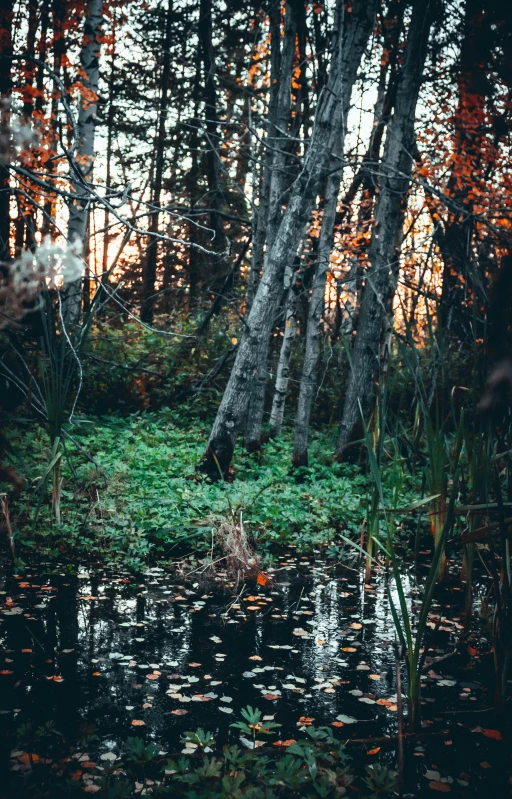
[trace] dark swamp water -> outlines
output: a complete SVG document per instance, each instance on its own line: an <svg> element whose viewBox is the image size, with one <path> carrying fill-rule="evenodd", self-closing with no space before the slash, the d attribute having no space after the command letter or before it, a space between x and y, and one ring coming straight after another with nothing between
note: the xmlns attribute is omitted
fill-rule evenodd
<svg viewBox="0 0 512 799"><path fill-rule="evenodd" d="M20 575L3 575L0 621L0 700L1 758L9 780L23 780L29 767L16 731L27 721L36 726L51 721L69 743L88 725L96 737L87 748L88 756L101 764L101 754L121 752L122 741L136 734L174 757L183 750L182 734L201 727L214 733L217 744L240 743L240 732L230 727L247 704L258 708L281 725L265 744L299 738L304 724L331 725L339 740L345 740L356 772L374 761L396 768L395 742L383 740L397 731L394 630L382 575L368 588L357 572L298 556L292 551L282 554L265 587L251 582L233 585L221 574L207 580L201 575L170 575L152 568L143 575L84 570L76 578L61 574L46 576L41 569ZM456 797L510 796L511 753L507 742L493 732L491 661L484 639L477 633L460 645L462 590L446 590L432 608L432 624L437 626L430 654L436 661L426 669L423 684L423 734L406 743L405 793L416 797L433 795L432 780ZM9 797L6 778L0 784L0 796ZM409 602L414 602L416 589L409 583Z"/></svg>

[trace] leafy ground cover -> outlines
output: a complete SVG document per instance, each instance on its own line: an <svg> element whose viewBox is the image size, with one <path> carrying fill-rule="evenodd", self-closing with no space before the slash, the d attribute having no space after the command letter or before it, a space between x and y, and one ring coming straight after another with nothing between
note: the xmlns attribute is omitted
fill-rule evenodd
<svg viewBox="0 0 512 799"><path fill-rule="evenodd" d="M369 477L358 466L332 464L330 432L317 433L312 446L311 466L298 474L290 469L291 440L287 436L267 444L260 455L240 453L234 465L234 481L211 483L196 471L206 440L207 424L191 416L161 410L127 417L77 418L71 431L76 444L68 443L62 463L61 522L57 524L52 514L49 483L41 496L41 484L52 459L45 431L39 428L19 432L11 441L23 459L16 466L27 482L28 515L24 503L14 522L19 543L25 548L37 548L38 552L79 561L83 557L114 560L122 553L123 564L135 569L152 560L168 560L185 547L201 551L211 549L215 521L230 516L242 519L261 554L271 554L272 547L290 542L305 551L312 547L343 543L338 533L357 537L371 497ZM401 495L405 502L417 496L412 483Z"/></svg>

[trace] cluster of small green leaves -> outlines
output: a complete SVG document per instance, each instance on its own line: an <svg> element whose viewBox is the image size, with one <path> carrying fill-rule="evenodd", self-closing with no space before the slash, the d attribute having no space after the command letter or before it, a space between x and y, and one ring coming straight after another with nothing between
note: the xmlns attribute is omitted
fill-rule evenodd
<svg viewBox="0 0 512 799"><path fill-rule="evenodd" d="M11 785L12 795L31 795L36 799L50 794L66 797L83 795L83 791L94 793L101 799L128 799L140 794L201 799L283 799L301 796L307 799L336 799L346 795L349 785L361 796L371 799L388 796L396 789L397 773L383 765L364 766L357 775L343 744L335 738L330 727L303 727L305 736L296 741L283 741L278 748L268 747L264 750L258 748L263 745L252 733L257 727L257 735L268 735L281 725L263 721L260 710L249 707L241 711L244 720L231 725L242 733L249 733L254 740L253 748L243 749L236 745L227 745L221 750L217 748L213 734L200 729L185 734L182 739L187 755L171 759L154 743L146 743L142 737L131 737L115 752L110 751L97 758L98 763L88 761L86 771L76 768L90 756L80 754L82 747L98 746L98 738L90 734L79 743L74 759L65 758L60 762L67 763L57 775L51 765L61 753L54 746L59 741L65 750L66 742L51 722L35 731L26 725L18 730L18 746L23 746L30 754L18 751L19 760L29 766L22 779L15 772ZM251 742L240 736L246 747Z"/></svg>
<svg viewBox="0 0 512 799"><path fill-rule="evenodd" d="M261 554L271 553L273 546L293 544L301 551L330 547L340 531L347 536L357 535L367 507L369 479L358 467L333 463L329 431L316 434L311 447L311 466L299 475L290 468L292 443L289 435L268 443L259 455L251 455L239 450L234 465L235 479L230 483L208 481L196 471L209 433L207 424L193 417L189 410L177 412L163 409L154 413L145 412L127 417L83 417L76 420L72 432L76 445L68 441L63 465L62 522L59 526L53 521L49 504L41 510L36 524L26 524L22 530L23 543L65 560L65 555L103 559L116 558L122 553L124 567L138 567L154 559L171 560L184 549L201 552L211 548L213 520L242 515L243 522ZM26 465L22 469L28 481L36 480L50 454L41 431L34 430L19 439Z"/></svg>

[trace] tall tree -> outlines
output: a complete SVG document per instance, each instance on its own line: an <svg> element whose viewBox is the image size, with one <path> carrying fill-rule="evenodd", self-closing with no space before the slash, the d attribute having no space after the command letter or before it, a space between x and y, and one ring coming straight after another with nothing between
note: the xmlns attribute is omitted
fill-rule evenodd
<svg viewBox="0 0 512 799"><path fill-rule="evenodd" d="M348 65L353 73L352 60L358 65L365 44L373 28L378 0L355 0L346 16L351 19L347 29L350 33L349 40L345 41L345 4L340 0L336 7L336 27L333 39L333 50L329 78L318 102L310 142L301 171L295 182L273 246L271 250L247 321L244 335L211 432L202 467L213 476L217 474L219 465L224 475L228 472L237 436L244 421L255 374L259 364L267 359L269 340L281 295L285 266L296 253L305 235L308 223L321 185L326 178L347 103L346 94L351 87L347 79Z"/></svg>
<svg viewBox="0 0 512 799"><path fill-rule="evenodd" d="M269 123L268 148L272 156L271 160L268 205L266 209L267 218L265 224L265 242L266 252L263 269L270 254L280 225L285 192L290 182L288 164L290 149L289 133L290 123L292 75L296 46L298 7L302 0L294 0L286 4L283 42L279 56L279 71L276 79L276 95ZM265 392L268 368L266 359L259 362L250 397L246 430L246 444L249 451L259 449L265 402ZM279 48L280 24L274 32L275 44ZM280 7L276 4L278 12ZM292 268L290 263L287 268Z"/></svg>
<svg viewBox="0 0 512 799"><path fill-rule="evenodd" d="M338 220L337 209L342 172L333 172L326 183L324 206L316 266L308 311L305 349L294 431L294 446L293 463L297 466L308 465L308 439L311 410L317 381L316 375L320 351L321 319L324 308L325 289L334 237L335 225ZM374 123L368 151L363 159L363 165L356 175L344 199L341 215L342 221L344 211L350 206L360 187L364 190L361 202L361 213L371 213L371 203L375 189L372 165L378 161L383 133L394 99L395 89L394 70L397 56L398 42L402 26L404 7L404 0L396 0L390 3L384 22L383 55L379 77L377 100L374 113ZM338 157L343 153L344 130L338 142Z"/></svg>
<svg viewBox="0 0 512 799"><path fill-rule="evenodd" d="M78 241L85 256L90 200L90 195L88 187L92 180L95 150L95 134L99 81L99 63L103 0L88 0L86 7L86 17L84 23L84 35L80 58L83 77L78 118L78 141L76 163L73 167L71 181L74 197L69 206L68 239L72 244ZM71 330L79 321L81 311L82 293L82 278L69 283L63 293L63 314L66 327Z"/></svg>
<svg viewBox="0 0 512 799"><path fill-rule="evenodd" d="M365 419L371 409L375 391L375 381L379 363L379 351L382 357L381 343L385 327L391 325L392 304L397 284L402 234L414 153L416 105L422 81L430 30L434 17L436 0L414 0L402 69L400 75L394 111L388 130L380 172L379 189L369 254L370 267L366 275L355 342L351 353L349 378L337 443L337 454L341 459L345 448L361 432L361 413Z"/></svg>
<svg viewBox="0 0 512 799"><path fill-rule="evenodd" d="M161 80L161 90L157 132L155 146L155 157L154 176L152 189L150 222L148 230L150 237L144 266L142 294L141 319L147 323L152 323L154 308L158 245L158 239L155 234L159 232L159 226L162 186L165 161L166 124L169 98L169 92L171 65L171 40L173 0L168 0L164 37L162 45L163 49L163 62Z"/></svg>
<svg viewBox="0 0 512 799"><path fill-rule="evenodd" d="M12 60L13 50L12 33L14 0L8 0L1 5L0 14L0 135L0 256L0 262L9 260L10 256L9 246L10 226L10 175L7 163L9 151L10 121L10 105L12 89Z"/></svg>

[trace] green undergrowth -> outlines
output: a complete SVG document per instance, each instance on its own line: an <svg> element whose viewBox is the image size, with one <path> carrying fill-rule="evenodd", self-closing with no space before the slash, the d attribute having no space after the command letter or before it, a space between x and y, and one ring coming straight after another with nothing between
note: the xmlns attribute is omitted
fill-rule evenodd
<svg viewBox="0 0 512 799"><path fill-rule="evenodd" d="M77 418L69 430L76 444L68 439L62 465L61 524L55 523L51 505L51 483L41 492L42 480L52 459L46 431L38 427L19 428L9 436L18 456L16 467L28 486L14 507L13 520L19 551L34 548L43 555L73 560L88 558L123 562L126 566L136 568L150 562L171 560L178 555L211 550L215 520L241 519L259 554L270 556L274 546L294 544L302 552L343 543L342 536L357 537L370 500L371 482L365 467L333 463L331 430L314 434L309 467L298 474L290 468L292 448L291 434L285 432L282 439L269 441L259 454L249 454L237 447L232 483L212 482L197 473L197 465L203 453L209 427L208 423L175 411L163 410L153 413L145 412L127 417ZM417 496L409 478L400 495L404 503Z"/></svg>
<svg viewBox="0 0 512 799"><path fill-rule="evenodd" d="M185 799L289 799L300 797L307 799L338 799L347 795L350 788L365 799L376 799L392 796L397 786L397 773L385 765L375 764L354 769L352 760L345 748L328 727L302 727L300 739L280 742L284 752L272 751L272 746L253 751L264 745L262 740L241 739L252 751L234 745L217 748L214 735L202 729L186 733L182 740L182 755L171 758L154 743L146 743L142 737L130 737L116 752L109 750L93 762L84 750L97 743L93 734L78 745L72 755L60 759L58 772L55 760L61 753L61 733L50 723L35 730L28 723L18 730L18 743L29 751L15 750L13 776L10 795L15 799L31 795L35 799L52 796L67 797L83 796L84 792L96 794L101 799L126 799L142 795L177 797ZM256 725L260 734L266 734L279 724L261 723ZM248 706L242 713L246 719L251 716L261 718L261 712ZM240 722L231 726L242 728L247 725Z"/></svg>

